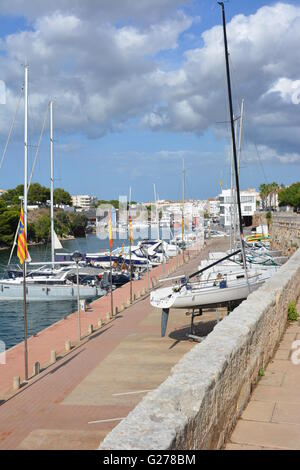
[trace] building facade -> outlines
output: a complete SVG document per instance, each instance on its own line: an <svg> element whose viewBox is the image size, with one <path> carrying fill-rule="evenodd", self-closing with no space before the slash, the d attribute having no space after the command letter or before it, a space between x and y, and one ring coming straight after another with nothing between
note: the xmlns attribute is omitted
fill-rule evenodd
<svg viewBox="0 0 300 470"><path fill-rule="evenodd" d="M74 207L78 207L79 208L88 210L92 208L97 201L97 198L93 196L87 195L73 195L72 198L72 203Z"/></svg>
<svg viewBox="0 0 300 470"><path fill-rule="evenodd" d="M219 195L220 207L220 224L226 229L230 229L230 226L234 224L234 215L235 209L237 215L237 206L234 195L231 189L226 189ZM257 201L259 194L255 189L248 189L240 192L241 205L241 209L243 221L246 226L252 225L252 218L256 210L257 205Z"/></svg>

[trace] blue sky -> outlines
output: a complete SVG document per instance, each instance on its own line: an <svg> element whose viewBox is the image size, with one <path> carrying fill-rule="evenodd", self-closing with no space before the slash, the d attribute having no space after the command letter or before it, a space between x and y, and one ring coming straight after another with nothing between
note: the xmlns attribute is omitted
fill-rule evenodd
<svg viewBox="0 0 300 470"><path fill-rule="evenodd" d="M224 57L220 32L213 27L221 24L220 7L213 1L165 1L152 3L145 0L141 3L131 0L130 9L125 12L124 1L119 8L112 8L107 0L99 0L103 7L91 19L88 0L83 7L77 1L47 2L36 11L33 0L25 2L3 0L0 28L2 38L0 69L7 87L7 103L0 108L0 141L2 153L16 104L18 90L22 82L22 58L27 57L30 68L30 163L32 161L48 99L54 98L55 134L55 185L65 188L73 194L93 194L102 199L116 198L132 189L133 199L145 201L153 198L153 182L161 198L180 199L182 158L186 160L186 197L203 199L219 194L221 179L225 188L230 184L229 146L230 138L227 124L227 104ZM291 46L298 47L297 27L300 17L298 2L236 1L231 0L226 6L235 109L237 115L241 97L246 98L241 170L241 184L243 188L258 187L260 183L274 181L289 184L299 178L300 157L298 153L299 112L293 97L300 86L299 75ZM0 188L9 188L21 183L23 178L22 109L0 174ZM33 180L49 186L49 134L45 132L38 162ZM235 17L239 14L245 15L241 20ZM274 10L264 10L265 5Z"/></svg>

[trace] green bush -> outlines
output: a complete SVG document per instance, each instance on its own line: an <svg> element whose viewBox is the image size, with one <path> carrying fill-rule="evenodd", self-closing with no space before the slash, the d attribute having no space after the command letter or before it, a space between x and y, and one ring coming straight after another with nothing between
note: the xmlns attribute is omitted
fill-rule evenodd
<svg viewBox="0 0 300 470"><path fill-rule="evenodd" d="M298 315L297 309L296 307L296 303L295 301L291 301L288 307L288 320L291 321L297 321L299 316Z"/></svg>

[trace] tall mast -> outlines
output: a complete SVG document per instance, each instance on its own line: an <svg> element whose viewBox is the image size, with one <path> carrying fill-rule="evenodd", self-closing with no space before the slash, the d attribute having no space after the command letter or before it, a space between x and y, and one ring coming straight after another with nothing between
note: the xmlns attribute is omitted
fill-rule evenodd
<svg viewBox="0 0 300 470"><path fill-rule="evenodd" d="M243 123L244 107L244 98L242 99L241 108L240 124L239 133L239 140L238 157L238 172L240 175L240 164L241 156L242 138Z"/></svg>
<svg viewBox="0 0 300 470"><path fill-rule="evenodd" d="M182 177L182 245L184 242L184 211L185 193L185 173L184 160L183 158Z"/></svg>
<svg viewBox="0 0 300 470"><path fill-rule="evenodd" d="M24 118L24 226L26 235L27 237L27 206L28 184L28 66L26 62L25 69L24 94L25 113Z"/></svg>
<svg viewBox="0 0 300 470"><path fill-rule="evenodd" d="M50 209L51 231L51 256L52 266L54 269L55 255L54 231L54 176L53 153L53 101L50 101L49 105L50 109Z"/></svg>
<svg viewBox="0 0 300 470"><path fill-rule="evenodd" d="M229 64L229 59L226 28L225 11L224 2L218 2L222 9L223 32L224 36L225 59L226 67L227 82L230 116L231 129L234 164L235 176L236 184L237 198L239 221L239 227L241 242L242 253L244 269L246 270L246 259L245 254L244 239L242 221L241 205L240 196L240 191L238 169L235 134L235 130L233 114L232 96L231 89L230 71Z"/></svg>

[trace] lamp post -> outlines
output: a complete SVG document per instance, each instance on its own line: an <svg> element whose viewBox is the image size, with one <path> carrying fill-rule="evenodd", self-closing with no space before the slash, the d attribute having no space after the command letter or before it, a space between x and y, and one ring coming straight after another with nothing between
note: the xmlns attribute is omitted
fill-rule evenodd
<svg viewBox="0 0 300 470"><path fill-rule="evenodd" d="M77 280L77 294L78 314L78 334L79 342L81 339L81 330L80 311L80 295L79 276L79 263L82 259L82 256L80 252L77 251L73 253L72 257L76 264Z"/></svg>
<svg viewBox="0 0 300 470"><path fill-rule="evenodd" d="M147 287L148 293L150 289L149 274L149 260L148 245L146 249L147 257Z"/></svg>

